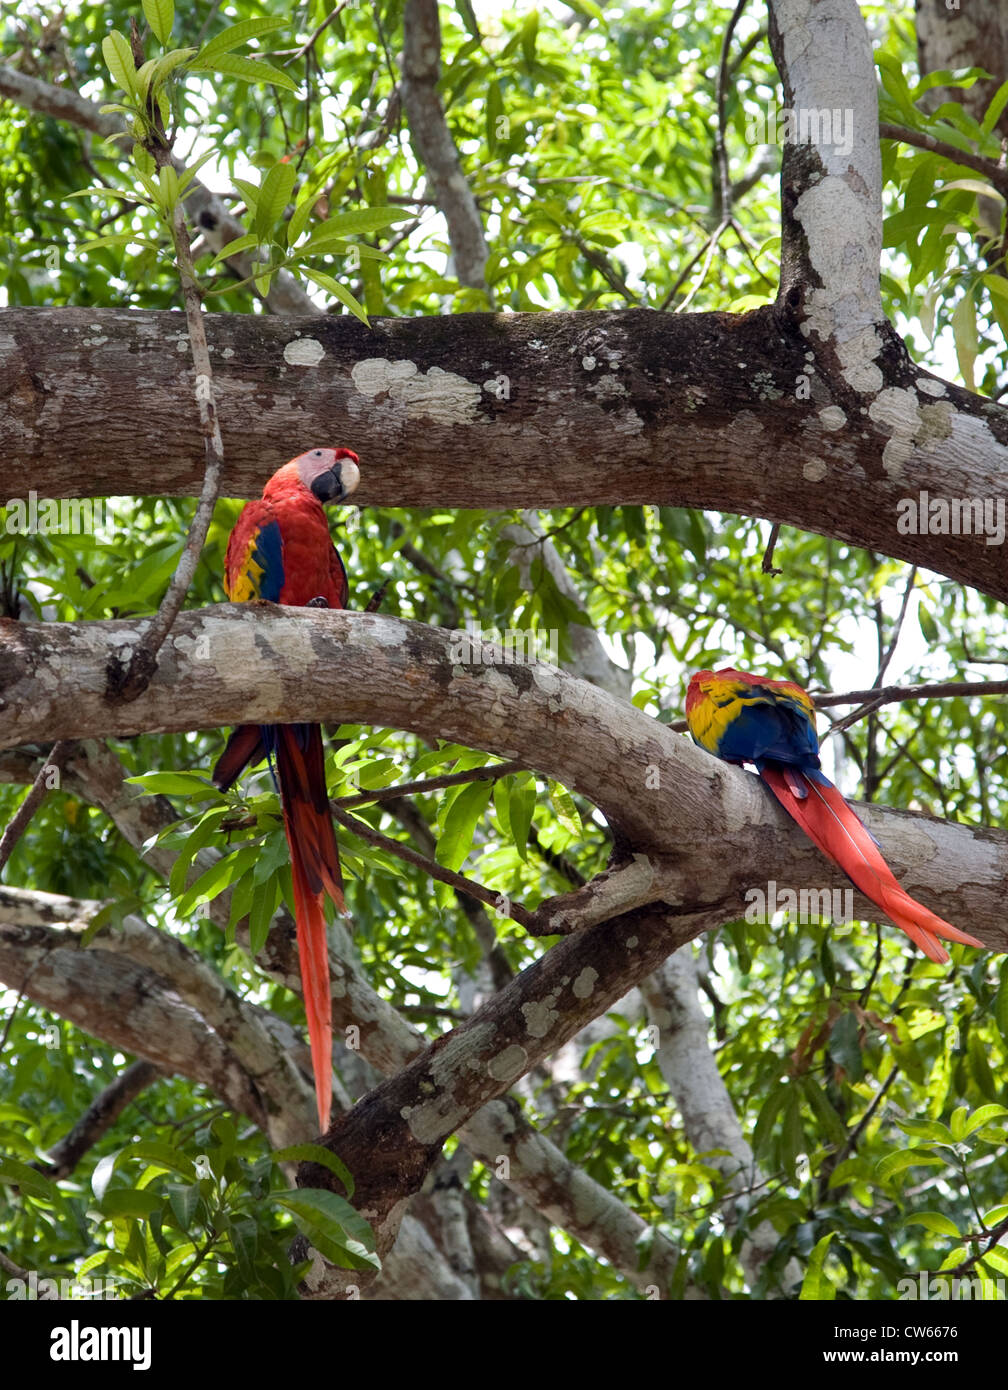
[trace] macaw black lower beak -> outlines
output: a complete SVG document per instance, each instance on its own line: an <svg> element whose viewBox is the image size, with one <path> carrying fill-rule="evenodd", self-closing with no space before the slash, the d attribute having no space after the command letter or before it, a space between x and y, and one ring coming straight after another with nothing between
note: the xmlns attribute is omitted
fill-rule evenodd
<svg viewBox="0 0 1008 1390"><path fill-rule="evenodd" d="M354 491L359 481L359 471L356 465L347 460L340 462L333 468L318 475L311 483L311 492L322 502L341 502Z"/></svg>

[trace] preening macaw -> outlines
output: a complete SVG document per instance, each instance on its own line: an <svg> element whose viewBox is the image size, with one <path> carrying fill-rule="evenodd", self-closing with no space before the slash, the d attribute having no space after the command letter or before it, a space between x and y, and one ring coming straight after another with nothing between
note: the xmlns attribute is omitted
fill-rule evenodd
<svg viewBox="0 0 1008 1390"><path fill-rule="evenodd" d="M910 896L897 882L871 835L834 785L821 773L813 701L801 687L789 681L769 680L730 668L715 671L705 670L692 675L686 696L686 718L695 743L724 760L735 763L752 762L779 802L822 852L931 959L942 964L950 958L936 937L979 947L983 944L947 923Z"/></svg>
<svg viewBox="0 0 1008 1390"><path fill-rule="evenodd" d="M332 1034L329 966L323 903L326 892L342 913L345 909L337 844L327 796L321 728L314 724L242 725L235 729L213 771L213 781L226 791L249 764L268 758L280 795L291 862L298 947L321 1131L328 1130L332 1087ZM261 498L245 505L232 532L226 552L224 588L232 602L266 600L285 605L342 608L346 605L349 581L331 538L322 502L343 502L359 483L358 455L346 449L312 449L286 464L268 480Z"/></svg>

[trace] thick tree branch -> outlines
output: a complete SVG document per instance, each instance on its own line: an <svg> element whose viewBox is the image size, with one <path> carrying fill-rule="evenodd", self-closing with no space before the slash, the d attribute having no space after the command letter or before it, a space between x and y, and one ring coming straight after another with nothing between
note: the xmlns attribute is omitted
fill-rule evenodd
<svg viewBox="0 0 1008 1390"><path fill-rule="evenodd" d="M879 392L884 385L886 341L879 274L882 239L881 169L876 78L871 43L856 0L769 0L771 50L783 82L785 108L795 111L827 110L846 117L843 131L817 129L814 143L784 145L782 172L782 265L779 303L789 307L817 355L857 394Z"/></svg>
<svg viewBox="0 0 1008 1390"><path fill-rule="evenodd" d="M404 1071L367 1095L348 1115L337 1118L324 1141L355 1174L354 1205L373 1223L379 1254L393 1243L406 1197L419 1188L446 1139L483 1105L505 1093L516 1080L612 1005L682 943L717 923L717 912L632 913L588 929L554 947L449 1034L434 1043ZM328 1296L348 1283L347 1272L329 1269L310 1290L312 1296ZM299 1172L299 1182L313 1186L334 1186L328 1170L306 1163Z"/></svg>
<svg viewBox="0 0 1008 1390"><path fill-rule="evenodd" d="M183 1002L159 974L97 948L80 949L79 941L94 905L52 895L0 887L0 979L16 988L30 971L26 993L38 1003L93 1035L98 1019L102 1040L146 1060L165 1073L182 1071L266 1130L269 1121L253 1082L225 1044L191 1007Z"/></svg>
<svg viewBox="0 0 1008 1390"><path fill-rule="evenodd" d="M404 36L401 91L413 145L428 175L438 207L447 223L458 283L474 289L486 289L485 270L489 254L479 209L462 171L458 152L447 124L437 88L440 75L441 39L437 0L406 0L403 16Z"/></svg>
<svg viewBox="0 0 1008 1390"><path fill-rule="evenodd" d="M903 527L900 503L927 491L932 498L1003 499L1008 471L1008 410L914 369L896 335L884 326L882 354L871 336L867 393L853 397L847 377L826 359L809 364L810 345L798 326L769 307L746 315L666 315L645 310L373 320L370 331L346 315L294 322L264 315L205 316L225 450L224 495L253 496L303 440L330 440L362 451L362 505L494 507L664 503L738 512L821 532L910 561L1008 600L1004 547L985 534L934 534L929 523ZM4 310L0 319L0 393L8 402L0 421L0 498L24 497L28 477L50 498L129 493L193 495L202 482L202 437L188 413L175 347L180 341L179 315L68 308ZM131 382L145 381L144 410L136 412ZM491 458L492 466L473 468L473 458ZM67 449L67 421L73 423L73 450Z"/></svg>
<svg viewBox="0 0 1008 1390"><path fill-rule="evenodd" d="M10 746L47 737L82 737L301 719L390 725L426 736L452 739L537 768L598 805L643 869L653 873L653 900L695 907L719 905L722 922L740 915L750 888L768 881L820 888L850 885L803 836L756 778L712 758L647 715L552 666L483 663L452 667L452 634L420 624L365 614L236 605L180 614L148 690L129 706L110 706L104 698L104 673L110 654L135 640L136 621L72 624L0 622L0 745ZM996 949L1008 947L1002 889L1008 876L1008 833L863 807L862 814L907 889Z"/></svg>

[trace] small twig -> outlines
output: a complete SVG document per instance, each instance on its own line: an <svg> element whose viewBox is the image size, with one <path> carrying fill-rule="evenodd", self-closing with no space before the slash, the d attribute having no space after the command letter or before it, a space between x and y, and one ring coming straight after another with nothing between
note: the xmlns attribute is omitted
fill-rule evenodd
<svg viewBox="0 0 1008 1390"><path fill-rule="evenodd" d="M10 1276L24 1280L29 1279L29 1271L20 1267L0 1248L0 1269L3 1269Z"/></svg>
<svg viewBox="0 0 1008 1390"><path fill-rule="evenodd" d="M876 686L881 686L881 681L894 654L905 618L910 598L916 583L917 569L915 564L910 570L905 588L900 611L891 637L886 649L881 658L875 682Z"/></svg>
<svg viewBox="0 0 1008 1390"><path fill-rule="evenodd" d="M1008 171L995 161L956 147L927 134L896 125L882 122L879 126L880 138L907 144L938 155L962 166L973 170L989 180L993 187L1008 199Z"/></svg>
<svg viewBox="0 0 1008 1390"><path fill-rule="evenodd" d="M125 672L117 658L109 665L108 696L126 702L137 699L145 690L156 667L157 654L168 635L187 595L204 545L219 492L223 462L223 445L214 394L213 379L202 309L202 294L195 272L182 199L177 200L172 212L171 232L182 291L195 375L194 389L207 464L199 500L176 571L155 616L150 620ZM150 107L151 126L144 143L159 169L172 166L171 147L163 129L156 105ZM136 63L139 39L134 37L134 59Z"/></svg>
<svg viewBox="0 0 1008 1390"><path fill-rule="evenodd" d="M749 0L739 0L723 35L716 89L717 123L715 135L715 148L719 170L720 220L730 219L732 211L732 193L725 137L725 122L726 90L728 82L728 55L735 28Z"/></svg>
<svg viewBox="0 0 1008 1390"><path fill-rule="evenodd" d="M598 272L611 288L633 306L639 306L639 298L629 289L623 277L604 253L590 246L581 234L575 231L567 234L587 262Z"/></svg>
<svg viewBox="0 0 1008 1390"><path fill-rule="evenodd" d="M372 594L363 612L370 613L377 611L383 600L391 580L385 579Z"/></svg>
<svg viewBox="0 0 1008 1390"><path fill-rule="evenodd" d="M873 699L867 701L843 718L831 723L830 734L839 734L856 723L874 714L884 702L880 699Z"/></svg>
<svg viewBox="0 0 1008 1390"><path fill-rule="evenodd" d="M773 285L773 280L762 271L756 260L753 248L733 216L731 222L731 229L735 234L754 270L768 285Z"/></svg>
<svg viewBox="0 0 1008 1390"><path fill-rule="evenodd" d="M776 576L783 573L783 569L773 567L774 550L780 533L780 523L773 523L761 565L762 572L771 576Z"/></svg>
<svg viewBox="0 0 1008 1390"><path fill-rule="evenodd" d="M720 237L729 224L723 221L707 238L682 270L667 295L659 306L660 313L666 311L681 287L688 278L693 267L708 250L712 253ZM696 292L698 285L691 293L677 311L685 307ZM699 284L702 284L709 266L709 260L704 267Z"/></svg>
<svg viewBox="0 0 1008 1390"><path fill-rule="evenodd" d="M942 1277L955 1277L971 1269L988 1255L990 1251L998 1245L1002 1238L1008 1231L1008 1218L1004 1218L997 1226L982 1234L962 1236L963 1243L979 1245L981 1241L986 1239L986 1246L982 1249L977 1249L975 1253L951 1270L943 1271Z"/></svg>
<svg viewBox="0 0 1008 1390"><path fill-rule="evenodd" d="M0 1035L0 1054L6 1046L12 1025L25 995L28 983L36 966L32 964L25 976L14 1004L5 1022L3 1031Z"/></svg>
<svg viewBox="0 0 1008 1390"><path fill-rule="evenodd" d="M841 694L813 693L814 704L821 708L832 706L870 702L877 705L906 702L919 699L992 696L1008 694L1008 681L980 682L959 682L951 681L907 686L891 686L848 692Z"/></svg>
<svg viewBox="0 0 1008 1390"><path fill-rule="evenodd" d="M539 835L534 826L530 826L528 837L528 842L549 867L553 869L558 875L576 887L584 887L588 880L566 856L558 853L543 844Z"/></svg>
<svg viewBox="0 0 1008 1390"><path fill-rule="evenodd" d="M304 56L313 48L316 41L342 11L350 4L352 0L340 0L333 10L325 17L301 47L292 51L291 55L283 65L285 67ZM275 51L274 56L282 56L285 50Z"/></svg>
<svg viewBox="0 0 1008 1390"><path fill-rule="evenodd" d="M372 803L396 800L408 795L425 794L463 783L490 780L495 781L519 771L527 770L524 765L516 760L434 777L363 792L352 796L337 798L337 804L347 809Z"/></svg>
<svg viewBox="0 0 1008 1390"><path fill-rule="evenodd" d="M36 777L30 790L4 831L0 844L0 872L1 874L16 844L23 834L49 789L49 778L52 770L61 771L74 746L74 740L62 740L55 743Z"/></svg>
<svg viewBox="0 0 1008 1390"><path fill-rule="evenodd" d="M725 231L730 225L730 220L722 220L711 237L706 256L699 276L693 287L676 310L676 312L683 312L699 292L705 282L716 250L721 238Z"/></svg>
<svg viewBox="0 0 1008 1390"><path fill-rule="evenodd" d="M347 829L367 842L420 869L433 879L445 883L490 908L499 914L507 916L527 929L532 915L522 906L512 903L506 894L497 893L455 872L448 870L403 844L380 833L356 816L351 814L338 805L330 803L334 818Z"/></svg>

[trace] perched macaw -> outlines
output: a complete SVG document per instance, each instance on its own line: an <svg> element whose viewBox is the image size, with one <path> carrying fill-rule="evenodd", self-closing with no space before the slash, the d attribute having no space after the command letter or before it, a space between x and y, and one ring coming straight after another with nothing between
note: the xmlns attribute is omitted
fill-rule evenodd
<svg viewBox="0 0 1008 1390"><path fill-rule="evenodd" d="M321 1131L328 1130L332 1087L332 1033L329 964L323 903L326 892L342 913L345 909L338 850L327 795L320 725L302 723L236 727L213 771L213 780L225 791L248 765L268 757L279 791L291 861L298 945ZM231 601L269 601L285 605L345 608L349 581L331 538L322 502L343 502L359 484L358 456L348 449L312 449L286 464L268 480L261 498L245 505L231 534L226 552L224 586Z"/></svg>
<svg viewBox="0 0 1008 1390"><path fill-rule="evenodd" d="M931 960L941 963L950 959L936 937L980 947L983 943L951 926L909 895L897 882L874 840L842 795L821 771L812 698L798 685L789 681L769 680L730 668L697 672L690 680L686 700L687 723L695 743L724 760L735 763L752 762L779 802L822 852L847 874L857 888L887 914Z"/></svg>

